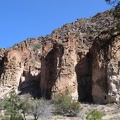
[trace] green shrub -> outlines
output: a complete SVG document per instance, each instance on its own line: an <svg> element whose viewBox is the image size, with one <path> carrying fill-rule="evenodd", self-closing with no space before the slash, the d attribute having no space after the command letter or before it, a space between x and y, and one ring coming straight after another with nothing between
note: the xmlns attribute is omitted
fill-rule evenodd
<svg viewBox="0 0 120 120"><path fill-rule="evenodd" d="M87 114L86 119L89 120L101 120L102 118L102 113L98 111L96 109L92 111Z"/></svg>
<svg viewBox="0 0 120 120"><path fill-rule="evenodd" d="M0 109L1 110L0 113L3 109L4 113L4 115L0 114L0 116L1 120L26 120L26 116L31 115L33 115L34 119L34 120L38 120L38 118L42 118L42 120L46 119L52 116L52 113L50 108L49 105L48 101L47 101L44 99L39 99L41 100L36 99L32 99L24 98L21 99L15 92L16 91L12 91L9 96L4 99L3 102L1 100Z"/></svg>
<svg viewBox="0 0 120 120"><path fill-rule="evenodd" d="M72 100L72 97L68 95L56 95L54 99L55 106L57 113L68 116L75 116L79 113L80 107L80 103L74 100Z"/></svg>
<svg viewBox="0 0 120 120"><path fill-rule="evenodd" d="M3 120L7 120L5 119L10 120L23 120L23 118L19 110L20 110L21 102L20 104L20 99L17 94L13 91L9 94L11 95L7 98L6 99L4 102L4 106L5 114L4 112L5 115L3 119Z"/></svg>
<svg viewBox="0 0 120 120"><path fill-rule="evenodd" d="M30 104L28 100L29 99L22 99L24 100L20 99L20 97L14 92L16 91L12 91L9 95L9 97L8 97L4 100L2 110L4 110L4 115L2 120L26 120L26 117L29 113L31 109L32 109Z"/></svg>
<svg viewBox="0 0 120 120"><path fill-rule="evenodd" d="M35 44L33 50L34 51L35 51L41 48L43 46L40 44Z"/></svg>
<svg viewBox="0 0 120 120"><path fill-rule="evenodd" d="M75 34L76 37L80 37L80 32L78 30Z"/></svg>

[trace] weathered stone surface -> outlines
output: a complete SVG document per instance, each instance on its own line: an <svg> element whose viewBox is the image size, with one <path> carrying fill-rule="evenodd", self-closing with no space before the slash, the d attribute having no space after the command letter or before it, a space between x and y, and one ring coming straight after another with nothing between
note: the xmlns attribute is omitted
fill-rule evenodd
<svg viewBox="0 0 120 120"><path fill-rule="evenodd" d="M91 49L91 53L93 57L92 66L92 83L93 81L92 92L93 100L96 102L106 103L111 102L116 102L120 101L120 96L119 92L120 82L119 64L120 58L120 38L119 34L115 36L113 32L110 36L109 31L107 32L105 32L98 37L94 43Z"/></svg>
<svg viewBox="0 0 120 120"><path fill-rule="evenodd" d="M18 90L26 91L27 90L23 90L32 82L30 81L34 81L39 80L39 77L41 65L40 62L34 61L34 58L35 56L32 51L31 51L27 48L27 44L26 43L22 43L19 47L15 48L14 47L10 49L5 51L4 56L2 58L1 62L1 66L0 66L2 70L0 78L0 85L3 89L7 87L10 88L18 88Z"/></svg>
<svg viewBox="0 0 120 120"><path fill-rule="evenodd" d="M77 61L77 57L75 51L76 53L76 41L74 37L69 32L68 35L67 41L66 43L64 42L60 39L59 40L57 35L53 35L51 39L51 43L46 43L50 45L44 45L43 51L43 55L41 61L41 79L40 86L42 95L49 99L51 98L52 94L52 93L57 92L67 92L72 94L72 92L76 92L76 76L75 71L74 69ZM52 47L49 47L50 46Z"/></svg>
<svg viewBox="0 0 120 120"><path fill-rule="evenodd" d="M116 102L120 101L119 94L120 96L120 89L119 85L120 77L120 48L119 35L114 31L115 25L115 21L112 15L112 10L103 13L99 13L93 17L86 19L78 19L75 22L63 25L62 27L55 30L49 35L45 37L33 38L28 38L27 40L15 45L9 49L0 49L0 85L2 86L9 87L18 86L18 89L23 92L27 91L35 97L37 95L50 99L54 93L63 93L70 94L76 98L80 101L91 101L104 103L111 102ZM34 90L30 89L34 88Z"/></svg>

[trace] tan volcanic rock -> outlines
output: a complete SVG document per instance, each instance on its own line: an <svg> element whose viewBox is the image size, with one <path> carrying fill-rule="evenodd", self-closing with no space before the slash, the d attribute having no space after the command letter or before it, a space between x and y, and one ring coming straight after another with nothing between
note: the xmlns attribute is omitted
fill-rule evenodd
<svg viewBox="0 0 120 120"><path fill-rule="evenodd" d="M89 19L77 19L77 21L63 25L62 27L55 30L49 35L46 35L46 37L32 38L28 38L27 40L15 45L10 49L4 50L0 50L0 86L17 86L19 90L23 92L26 91L35 97L35 94L38 94L43 97L50 99L54 93L64 93L74 95L77 99L77 95L79 101L90 101L106 103L109 102L120 102L119 95L120 94L119 87L120 87L119 82L120 77L119 73L120 59L119 61L120 54L119 45L120 47L119 40L119 36L114 32L115 25L115 21L112 15L112 10L103 13L99 13L93 17ZM34 88L38 90L30 90Z"/></svg>
<svg viewBox="0 0 120 120"><path fill-rule="evenodd" d="M91 49L91 53L93 57L92 66L92 83L93 81L92 90L92 96L94 101L97 102L106 103L115 102L119 102L120 100L120 75L119 70L120 52L120 37L118 33L118 35L114 35L113 31L111 35L110 36L109 31L106 32L101 34L96 40L93 44L93 46Z"/></svg>

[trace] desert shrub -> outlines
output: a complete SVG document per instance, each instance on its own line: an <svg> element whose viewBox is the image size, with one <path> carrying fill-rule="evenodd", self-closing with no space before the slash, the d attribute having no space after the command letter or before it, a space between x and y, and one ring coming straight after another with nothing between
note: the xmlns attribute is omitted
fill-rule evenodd
<svg viewBox="0 0 120 120"><path fill-rule="evenodd" d="M32 109L32 106L29 99L28 98L24 98L26 99L20 100L20 109L23 116L24 120L26 120L26 116L30 114Z"/></svg>
<svg viewBox="0 0 120 120"><path fill-rule="evenodd" d="M41 118L42 120L46 119L45 120L51 117L52 115L50 107L48 101L47 101L44 99L39 99L41 100L36 99L32 101L31 106L32 104L32 109L31 113L34 117L34 120L38 120L38 118Z"/></svg>
<svg viewBox="0 0 120 120"><path fill-rule="evenodd" d="M96 109L92 111L87 114L86 119L89 120L102 120L102 113L98 111Z"/></svg>
<svg viewBox="0 0 120 120"><path fill-rule="evenodd" d="M13 91L12 91L9 96L10 97L7 97L4 101L4 103L2 107L0 104L1 108L0 106L1 109L0 110L4 110L4 115L0 116L1 120L26 120L26 116L31 115L33 115L34 119L34 120L38 120L38 118L41 118L42 120L46 119L45 120L51 117L52 115L51 110L49 106L49 102L44 99L39 99L41 100L35 99L27 99L29 98L20 99L20 97Z"/></svg>
<svg viewBox="0 0 120 120"><path fill-rule="evenodd" d="M68 116L75 116L79 113L80 107L80 103L74 100L72 100L72 97L68 95L56 95L54 98L54 100L56 111L59 115L60 114Z"/></svg>
<svg viewBox="0 0 120 120"><path fill-rule="evenodd" d="M10 120L23 120L22 114L20 112L20 105L21 107L20 99L17 94L13 91L9 94L11 95L7 98L6 99L4 102L4 108L5 112L4 115L5 113L3 120L7 120L5 119Z"/></svg>
<svg viewBox="0 0 120 120"><path fill-rule="evenodd" d="M2 110L4 110L4 115L2 119L3 120L26 120L26 116L30 113L30 111L32 108L28 100L29 99L20 99L20 97L14 92L16 91L12 91L6 99L2 100L5 102L2 102L3 104Z"/></svg>

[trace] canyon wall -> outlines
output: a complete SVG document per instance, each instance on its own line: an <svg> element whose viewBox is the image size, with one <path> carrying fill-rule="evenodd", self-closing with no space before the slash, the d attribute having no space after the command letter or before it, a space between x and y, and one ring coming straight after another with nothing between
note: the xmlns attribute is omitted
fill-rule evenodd
<svg viewBox="0 0 120 120"><path fill-rule="evenodd" d="M112 9L103 13L99 13L93 17L86 19L77 19L77 21L63 25L62 27L55 30L49 35L47 35L44 37L34 38L30 38L20 43L15 45L11 48L7 49L0 49L0 90L6 88L4 87L17 89L21 93L28 93L34 97L44 97L47 99L51 99L53 95L57 93L61 93L69 94L75 99L80 101L95 102L99 103L118 102L120 101L119 95L120 93L119 89L120 83L120 44L119 39L120 41L119 33L115 32L115 21L112 15Z"/></svg>
<svg viewBox="0 0 120 120"><path fill-rule="evenodd" d="M92 65L92 96L94 101L97 102L103 103L118 102L120 101L120 89L119 91L120 85L120 75L119 70L120 52L120 38L119 34L118 34L113 31L106 31L100 34L96 39L96 41L94 42L90 52L91 52L93 58Z"/></svg>
<svg viewBox="0 0 120 120"><path fill-rule="evenodd" d="M74 70L77 61L76 50L76 41L74 37L74 36L69 33L68 34L68 38L66 38L66 41L61 41L63 40L59 39L57 34L53 34L51 38L51 43L46 42L45 44L44 42L43 52L41 59L41 79L40 86L42 95L46 97L47 99L51 99L52 95L53 94L57 92L62 93L62 92L66 92L70 94L74 93L75 91L77 94L76 83L76 77L75 68Z"/></svg>

